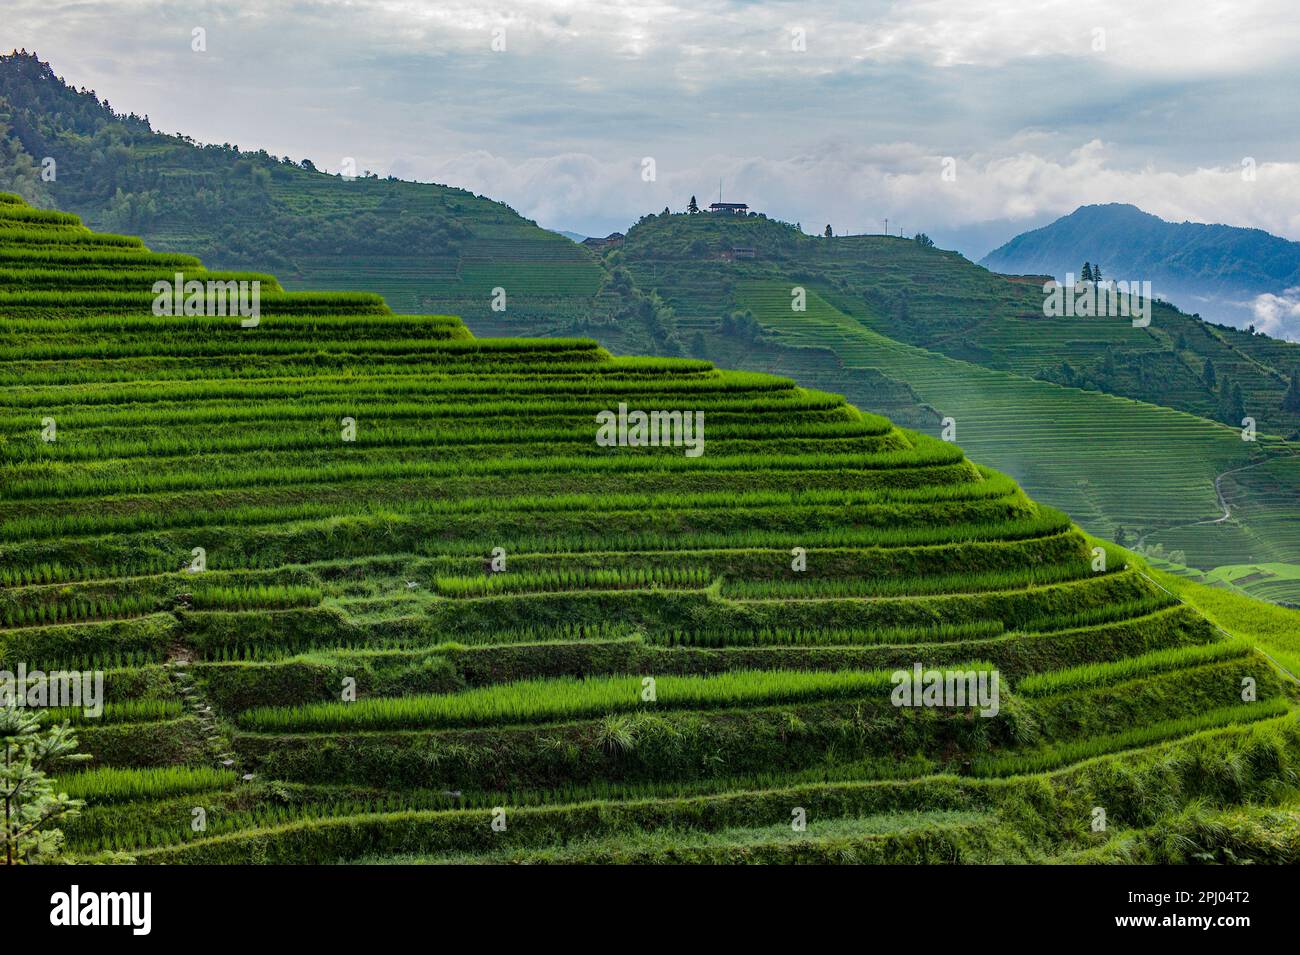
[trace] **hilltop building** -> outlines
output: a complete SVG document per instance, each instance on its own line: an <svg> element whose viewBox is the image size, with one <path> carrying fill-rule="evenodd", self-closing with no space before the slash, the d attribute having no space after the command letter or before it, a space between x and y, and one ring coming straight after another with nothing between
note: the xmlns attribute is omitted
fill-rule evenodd
<svg viewBox="0 0 1300 955"><path fill-rule="evenodd" d="M611 248L616 248L622 245L625 237L623 233L619 232L614 232L603 238L590 237L583 240L582 245L598 252L602 252Z"/></svg>
<svg viewBox="0 0 1300 955"><path fill-rule="evenodd" d="M714 202L709 207L710 213L720 213L738 215L744 215L748 214L748 205L744 203Z"/></svg>

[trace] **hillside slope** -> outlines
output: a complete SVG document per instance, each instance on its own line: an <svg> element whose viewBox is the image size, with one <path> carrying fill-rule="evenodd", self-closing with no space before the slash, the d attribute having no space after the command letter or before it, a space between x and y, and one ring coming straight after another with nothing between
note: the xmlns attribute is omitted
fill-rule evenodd
<svg viewBox="0 0 1300 955"><path fill-rule="evenodd" d="M785 224L757 217L715 220L713 216L646 216L628 235L622 253L640 283L670 298L683 329L714 326L734 301L728 292L735 278L751 274L777 275L793 285L810 283L835 290L852 312L884 336L991 369L1158 404L1239 427L1243 413L1254 416L1261 430L1280 435L1293 435L1300 426L1300 393L1287 402L1291 382L1300 370L1300 346L1211 324L1156 302L1147 327L1134 327L1131 318L1045 317L1043 280L1015 281L980 268L959 255L889 236L844 236L828 240L803 235ZM754 249L753 258L734 258L733 248ZM1240 405L1227 399L1240 391Z"/></svg>
<svg viewBox="0 0 1300 955"><path fill-rule="evenodd" d="M1127 321L1042 320L1042 282L1014 282L974 267L962 257L885 237L853 236L824 241L759 217L712 222L712 216L647 216L629 233L626 250L641 288L671 301L682 321L681 335L669 315L612 280L611 272L587 250L522 218L507 206L451 187L374 178L363 171L352 181L318 172L312 165L226 145L206 145L153 132L146 117L116 113L92 92L68 88L35 54L0 55L0 184L37 203L75 212L95 228L141 235L154 249L199 255L217 268L275 268L287 288L356 288L381 294L399 312L453 313L490 333L590 334L625 351L680 355L694 331L715 327L725 313L727 296L696 279L726 279L725 255L742 246L795 282L804 273L831 281L862 302L864 316L884 335L979 365L1158 404L1236 425L1248 413L1268 432L1287 436L1300 429L1300 347L1200 321L1159 305L1150 328L1134 330ZM42 162L55 161L55 181L42 182ZM900 414L909 396L896 394ZM773 356L798 363L805 356Z"/></svg>
<svg viewBox="0 0 1300 955"><path fill-rule="evenodd" d="M494 288L504 287L511 312L519 319L600 313L592 300L603 274L583 247L524 219L506 205L451 187L380 178L357 168L353 179L318 172L309 160L294 161L229 145L206 145L153 131L146 117L117 113L91 91L74 91L34 54L0 55L0 185L40 205L74 211L96 228L142 235L156 250L198 254L217 268L275 268L289 288L360 288L380 292L398 310L477 315L490 312ZM45 157L54 161L54 181L41 180Z"/></svg>
<svg viewBox="0 0 1300 955"><path fill-rule="evenodd" d="M1133 328L1128 320L1044 319L1041 282L1009 281L952 254L886 236L812 237L765 217L647 216L628 232L625 247L601 258L522 219L504 205L448 187L363 177L350 182L259 152L198 144L151 131L145 118L115 113L91 93L71 90L32 54L0 59L0 189L7 181L43 203L71 209L99 228L143 234L155 250L199 253L216 268L275 268L287 288L360 289L380 294L401 313L458 314L478 335L590 337L614 353L704 357L722 366L763 370L845 396L856 405L937 436L943 416L959 418L961 436L985 461L1016 476L1034 496L1068 511L1091 532L1154 548L1207 569L1259 562L1300 563L1300 539L1289 516L1300 508L1291 447L1277 441L1300 426L1300 347L1200 321L1158 304L1150 328ZM849 339L828 330L825 310L780 314L780 296L770 292L755 313L739 292L757 282L803 288L856 325ZM1257 592L1300 603L1300 584L1268 582ZM1265 435L1258 445L1245 446L1234 436L1248 413ZM58 159L58 179L41 183L39 156Z"/></svg>
<svg viewBox="0 0 1300 955"><path fill-rule="evenodd" d="M1216 224L1167 221L1128 204L1086 205L1044 227L1018 235L983 258L979 264L1001 273L1051 275L1064 282L1067 271L1077 275L1085 261L1102 264L1104 277L1150 280L1158 293L1215 321L1243 328L1258 321L1250 304L1261 294L1281 295L1300 286L1300 244L1259 230ZM1290 340L1300 340L1300 326L1288 326Z"/></svg>
<svg viewBox="0 0 1300 955"><path fill-rule="evenodd" d="M1291 681L1248 642L1229 637L1156 585L1127 553L1091 542L1060 513L1034 503L1010 480L966 460L961 451L776 376L720 371L698 360L614 358L589 340L476 339L453 317L393 315L374 295L264 291L259 318L154 315L153 282L234 278L0 197L0 390L0 665L108 668L103 718L68 712L93 760L59 785L90 804L65 830L73 854L126 851L140 862L510 861L839 862L1039 861L1133 844L1193 798L1222 811L1280 791L1300 760ZM600 413L621 408L704 415L680 445L602 445ZM916 667L951 669L984 695L901 698L894 692ZM1278 862L1265 838L1237 855Z"/></svg>
<svg viewBox="0 0 1300 955"><path fill-rule="evenodd" d="M1167 553L1204 568L1266 560L1300 565L1300 546L1292 516L1300 510L1300 484L1289 479L1299 461L1296 444L1264 434L1243 442L1240 429L1214 422L1222 393L1240 384L1251 411L1272 404L1279 412L1260 416L1260 428L1290 432L1294 416L1282 409L1280 384L1295 357L1296 346L1218 328L1157 304L1150 328L1134 328L1128 319L1049 319L1042 316L1040 284L1010 282L949 253L883 235L817 239L767 219L675 215L645 217L606 262L671 305L678 334L695 356L792 375L805 384L844 393L859 405L938 436L944 416L954 418L958 439L982 460L1014 476L1035 497L1065 510L1093 533ZM1300 585L1293 579L1260 591L1273 598L1300 602ZM1116 394L1106 394L1081 369L1109 366ZM1219 367L1214 389L1204 384L1205 363ZM1133 397L1151 391L1163 397L1167 407ZM753 259L727 255L736 246L755 250ZM801 288L805 307L796 311L793 295Z"/></svg>

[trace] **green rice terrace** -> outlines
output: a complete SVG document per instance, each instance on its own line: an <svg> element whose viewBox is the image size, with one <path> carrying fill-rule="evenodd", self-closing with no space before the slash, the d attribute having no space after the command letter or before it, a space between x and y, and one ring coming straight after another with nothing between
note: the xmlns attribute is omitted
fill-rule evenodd
<svg viewBox="0 0 1300 955"><path fill-rule="evenodd" d="M1064 513L1033 502L1013 480L965 458L960 448L776 375L721 370L698 358L617 358L587 338L476 339L457 317L394 314L376 294L283 291L269 275L204 271L198 260L84 228L77 219L0 194L0 669L103 669L107 702L99 718L63 709L89 759L58 776L57 787L86 806L60 826L73 857L154 863L1296 861L1299 748L1293 612L1259 603L1259 621L1216 603L1213 620L1198 609L1201 590L1079 530ZM261 282L260 315L155 315L155 282ZM702 455L671 443L597 442L600 415L620 408L702 415ZM898 683L920 668L993 679L993 699L903 698ZM763 286L742 291L761 310Z"/></svg>
<svg viewBox="0 0 1300 955"><path fill-rule="evenodd" d="M1147 328L1119 319L1046 318L1041 277L997 275L954 253L884 234L815 236L765 215L647 214L628 229L624 243L595 252L538 226L501 202L451 186L380 177L362 168L331 176L311 162L155 131L147 117L115 110L91 90L73 88L34 53L0 54L0 190L22 195L35 207L72 211L99 231L140 235L175 267L195 267L195 256L232 274L273 270L287 290L372 291L398 312L457 315L477 337L589 338L616 355L690 356L727 368L769 372L844 397L858 408L935 437L953 417L959 443L977 460L1008 475L1038 501L1065 510L1087 532L1224 579L1234 568L1266 564L1280 571L1235 573L1235 586L1252 595L1300 607L1300 345L1207 322L1156 301ZM13 283L15 269L27 270L26 285L57 302L65 270L51 271L38 249L23 247L0 260L0 281ZM75 270L106 293L135 281L128 273L97 279L121 251L79 252ZM1241 421L1248 412L1258 425L1258 441L1241 441ZM56 157L63 174L45 182L43 157ZM790 291L806 289L807 310L792 313Z"/></svg>

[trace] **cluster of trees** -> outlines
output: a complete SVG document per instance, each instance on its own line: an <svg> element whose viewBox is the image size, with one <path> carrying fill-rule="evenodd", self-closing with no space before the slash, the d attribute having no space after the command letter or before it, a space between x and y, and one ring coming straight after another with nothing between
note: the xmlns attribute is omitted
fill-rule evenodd
<svg viewBox="0 0 1300 955"><path fill-rule="evenodd" d="M613 321L626 332L642 331L645 336L639 344L634 337L629 340L628 346L640 352L677 357L685 355L685 349L680 339L675 315L671 307L653 290L647 294L638 287L623 262L621 253L615 253L610 262L612 267L597 296L616 295L619 304L614 308Z"/></svg>
<svg viewBox="0 0 1300 955"><path fill-rule="evenodd" d="M763 340L763 328L754 316L751 310L747 309L741 311L734 311L723 316L719 326L719 331L722 336L750 343L757 343Z"/></svg>
<svg viewBox="0 0 1300 955"><path fill-rule="evenodd" d="M1086 260L1081 270L1080 277L1080 281L1099 283L1102 281L1102 271L1099 264L1095 265Z"/></svg>
<svg viewBox="0 0 1300 955"><path fill-rule="evenodd" d="M1218 419L1231 426L1240 426L1243 419L1246 415L1243 393L1239 383L1232 382L1224 378L1221 384L1218 395Z"/></svg>
<svg viewBox="0 0 1300 955"><path fill-rule="evenodd" d="M16 137L9 122L11 115L7 102L0 98L0 187L5 191L16 193L31 205L41 208L51 207L53 203L41 179L41 170Z"/></svg>
<svg viewBox="0 0 1300 955"><path fill-rule="evenodd" d="M1246 413L1244 398L1240 384L1233 382L1225 376L1218 375L1213 360L1206 358L1202 371L1202 383L1207 390L1217 394L1217 419L1232 426L1239 426Z"/></svg>
<svg viewBox="0 0 1300 955"><path fill-rule="evenodd" d="M1143 398L1147 400L1159 400L1159 390L1169 379L1168 358L1167 353L1138 351L1117 353L1114 348L1108 347L1097 364L1078 370L1068 361L1039 373L1037 378L1066 386ZM1241 384L1217 373L1213 360L1205 359L1199 382L1213 402L1199 412L1234 427L1239 427L1248 413ZM1289 410L1300 410L1300 369L1293 374L1283 406Z"/></svg>

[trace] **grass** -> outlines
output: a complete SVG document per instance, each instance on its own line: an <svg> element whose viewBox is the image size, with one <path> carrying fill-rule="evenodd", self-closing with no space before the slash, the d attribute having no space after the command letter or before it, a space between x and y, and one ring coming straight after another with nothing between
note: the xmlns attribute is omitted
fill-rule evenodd
<svg viewBox="0 0 1300 955"><path fill-rule="evenodd" d="M239 716L240 725L257 732L327 732L331 731L430 728L551 721L638 710L731 707L878 695L883 699L891 685L888 671L822 673L778 671L740 671L713 676L603 677L522 681L459 693L372 699L289 708L257 708ZM653 689L655 700L644 698Z"/></svg>
<svg viewBox="0 0 1300 955"><path fill-rule="evenodd" d="M43 711L47 723L58 723L66 721L76 725L90 726L114 723L141 723L174 719L183 715L183 705L175 700L153 699L138 699L116 702L110 702L102 704L102 712L95 715L87 714L85 707L51 707Z"/></svg>
<svg viewBox="0 0 1300 955"><path fill-rule="evenodd" d="M1224 726L1247 723L1275 718L1288 712L1290 707L1285 699L1275 698L1270 700L1215 709L1193 716L1159 722L1114 733L1003 756L978 757L973 763L972 773L983 776L1004 776L1037 773L1084 761L1115 752L1143 747L1169 739L1186 736Z"/></svg>
<svg viewBox="0 0 1300 955"><path fill-rule="evenodd" d="M935 644L994 637L1005 631L1000 621L977 621L958 624L943 624L927 627L900 627L873 629L776 629L696 631L672 631L654 638L673 646L708 647L741 646L841 646L891 644Z"/></svg>
<svg viewBox="0 0 1300 955"><path fill-rule="evenodd" d="M661 862L689 857L696 861L733 861L779 847L825 848L826 861L854 860L853 843L860 840L880 840L922 829L929 831L980 824L989 820L988 814L949 810L928 812L908 812L812 821L797 830L789 823L766 826L738 827L709 832L692 829L664 828L645 833L578 839L559 847L540 849L501 849L478 854L458 853L360 858L356 864L417 865L516 864L589 864L597 862Z"/></svg>
<svg viewBox="0 0 1300 955"><path fill-rule="evenodd" d="M776 581L748 581L731 583L723 586L723 595L733 599L758 600L779 598L798 599L835 599L1013 590L1077 580L1092 575L1089 563L1081 559L1074 565L1050 566L974 574L930 575L911 579L894 577L881 580L831 580L819 579Z"/></svg>
<svg viewBox="0 0 1300 955"><path fill-rule="evenodd" d="M1288 670L1293 677L1300 678L1300 610L1276 606L1218 587L1211 587L1155 570L1156 579L1193 606L1225 631L1262 649Z"/></svg>
<svg viewBox="0 0 1300 955"><path fill-rule="evenodd" d="M447 596L463 598L502 593L519 593L609 589L613 590L657 588L679 589L707 587L713 578L707 568L684 568L538 572L534 573L506 573L474 577L438 577L435 582L438 592Z"/></svg>
<svg viewBox="0 0 1300 955"><path fill-rule="evenodd" d="M151 800L228 788L236 783L237 775L233 770L204 767L174 766L137 769L103 767L57 778L54 789L74 799L80 799L96 805Z"/></svg>
<svg viewBox="0 0 1300 955"><path fill-rule="evenodd" d="M1016 691L1024 696L1037 697L1061 694L1124 681L1158 673L1247 656L1252 652L1251 644L1240 640L1226 640L1219 643L1170 648L1106 663L1091 664L1029 676L1017 684Z"/></svg>
<svg viewBox="0 0 1300 955"><path fill-rule="evenodd" d="M321 601L323 594L319 588L307 586L277 586L231 587L202 586L195 589L190 596L190 604L194 609L213 610L284 609L291 607L314 606Z"/></svg>

